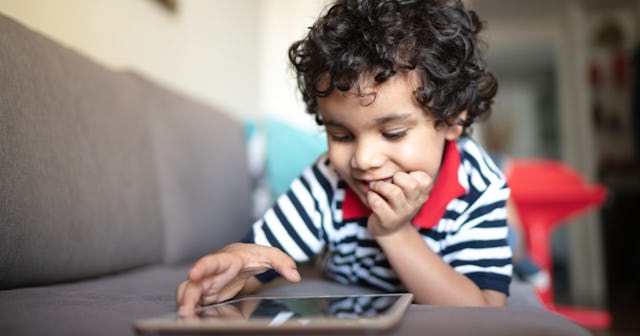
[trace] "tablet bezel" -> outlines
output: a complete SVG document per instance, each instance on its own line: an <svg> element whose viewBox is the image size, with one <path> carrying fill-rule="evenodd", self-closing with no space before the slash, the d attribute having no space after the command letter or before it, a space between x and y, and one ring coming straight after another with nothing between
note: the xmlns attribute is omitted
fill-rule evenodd
<svg viewBox="0 0 640 336"><path fill-rule="evenodd" d="M228 301L217 305L222 305L254 299L280 299L284 298L305 299L349 298L397 296L398 300L388 309L384 312L373 316L348 318L328 317L305 317L305 324L301 323L300 318L291 318L275 326L269 325L273 318L230 319L220 318L212 318L193 320L183 320L175 313L157 317L135 320L134 329L139 333L218 332L249 331L326 331L387 330L398 324L407 308L413 300L413 295L409 293L393 293L388 294L340 295L296 296L271 296L267 297L251 296ZM196 308L196 311L212 308L208 307Z"/></svg>

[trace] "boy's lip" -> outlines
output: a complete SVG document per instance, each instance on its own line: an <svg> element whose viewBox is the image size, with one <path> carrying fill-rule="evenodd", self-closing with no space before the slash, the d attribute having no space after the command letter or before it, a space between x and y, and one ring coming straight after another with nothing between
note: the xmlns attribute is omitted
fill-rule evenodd
<svg viewBox="0 0 640 336"><path fill-rule="evenodd" d="M391 176L386 178L368 179L354 178L354 179L362 193L366 195L369 190L370 192L370 184L373 182L385 182L392 183L393 180Z"/></svg>

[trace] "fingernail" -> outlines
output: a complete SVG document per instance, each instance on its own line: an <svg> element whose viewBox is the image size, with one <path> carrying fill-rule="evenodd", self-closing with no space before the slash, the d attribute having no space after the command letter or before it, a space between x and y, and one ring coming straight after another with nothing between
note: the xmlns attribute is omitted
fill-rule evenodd
<svg viewBox="0 0 640 336"><path fill-rule="evenodd" d="M294 277L298 278L296 279L301 279L301 276L297 269L293 269L293 271L292 269Z"/></svg>

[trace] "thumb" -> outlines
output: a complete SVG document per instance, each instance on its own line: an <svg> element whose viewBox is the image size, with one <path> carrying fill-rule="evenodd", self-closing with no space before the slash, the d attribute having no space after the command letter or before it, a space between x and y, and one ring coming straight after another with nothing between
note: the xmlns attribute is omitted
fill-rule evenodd
<svg viewBox="0 0 640 336"><path fill-rule="evenodd" d="M284 278L290 282L298 282L302 279L299 273L295 264L291 267L286 267L276 268L276 271L281 274Z"/></svg>
<svg viewBox="0 0 640 336"><path fill-rule="evenodd" d="M267 262L271 268L275 270L287 280L291 282L298 282L302 279L297 269L297 265L293 259L279 249L274 247L266 247L267 249L266 253L263 255L267 257Z"/></svg>

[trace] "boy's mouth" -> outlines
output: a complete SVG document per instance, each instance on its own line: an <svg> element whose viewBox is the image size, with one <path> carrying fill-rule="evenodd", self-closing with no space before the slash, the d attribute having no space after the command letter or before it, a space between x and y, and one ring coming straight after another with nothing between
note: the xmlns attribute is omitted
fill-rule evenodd
<svg viewBox="0 0 640 336"><path fill-rule="evenodd" d="M370 186L372 182L384 182L393 183L393 180L390 176L389 178L373 179L357 179L356 177L355 181L357 185L361 192L365 195L371 190Z"/></svg>

